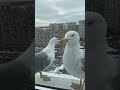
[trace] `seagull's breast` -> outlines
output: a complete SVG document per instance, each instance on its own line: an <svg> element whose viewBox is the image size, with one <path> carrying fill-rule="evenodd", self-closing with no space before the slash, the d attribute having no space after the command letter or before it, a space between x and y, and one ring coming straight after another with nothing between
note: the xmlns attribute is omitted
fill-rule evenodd
<svg viewBox="0 0 120 90"><path fill-rule="evenodd" d="M48 59L50 59L52 61L56 60L55 59L55 53L54 52L50 52L49 54L48 52Z"/></svg>
<svg viewBox="0 0 120 90"><path fill-rule="evenodd" d="M83 64L82 66L81 60L83 59L83 55L79 49L80 48L74 48L66 47L64 53L63 58L63 62L64 66L68 73L72 74L74 76L79 78L83 78L84 75L83 74L84 72L82 70Z"/></svg>
<svg viewBox="0 0 120 90"><path fill-rule="evenodd" d="M44 52L48 55L48 59L52 61L54 61L55 57L55 52L54 48L48 47L47 47L42 51Z"/></svg>

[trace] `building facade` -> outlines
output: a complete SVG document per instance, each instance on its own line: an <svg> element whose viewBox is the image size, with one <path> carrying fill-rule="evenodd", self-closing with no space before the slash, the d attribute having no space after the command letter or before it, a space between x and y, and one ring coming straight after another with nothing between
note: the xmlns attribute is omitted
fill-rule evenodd
<svg viewBox="0 0 120 90"><path fill-rule="evenodd" d="M66 23L50 23L49 25L50 29L54 30L58 30L71 29L71 30L75 29L75 28L77 24L77 22L70 22Z"/></svg>
<svg viewBox="0 0 120 90"><path fill-rule="evenodd" d="M80 34L81 39L85 40L85 20L81 20L80 22L79 20L79 30L78 30Z"/></svg>
<svg viewBox="0 0 120 90"><path fill-rule="evenodd" d="M59 39L64 37L65 33L69 31L68 29L64 30L58 30L60 31L56 30L40 30L36 29L35 32L35 42L36 44L35 45L39 47L44 47L48 44L49 40L53 37L58 37Z"/></svg>

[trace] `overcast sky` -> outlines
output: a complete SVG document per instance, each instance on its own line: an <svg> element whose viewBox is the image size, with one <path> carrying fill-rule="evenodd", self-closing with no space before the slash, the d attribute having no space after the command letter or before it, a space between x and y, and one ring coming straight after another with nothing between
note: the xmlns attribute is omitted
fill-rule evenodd
<svg viewBox="0 0 120 90"><path fill-rule="evenodd" d="M76 22L80 20L84 20L85 18L85 0L35 0L35 26L46 26L50 24L48 23L59 23L70 22L74 22L74 21Z"/></svg>

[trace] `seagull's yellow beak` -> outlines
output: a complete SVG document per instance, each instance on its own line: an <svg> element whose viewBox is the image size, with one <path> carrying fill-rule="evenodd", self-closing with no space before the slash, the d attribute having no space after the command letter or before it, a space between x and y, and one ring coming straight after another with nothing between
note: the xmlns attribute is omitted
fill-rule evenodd
<svg viewBox="0 0 120 90"><path fill-rule="evenodd" d="M63 38L60 40L60 44L65 44L63 43L68 42L69 39Z"/></svg>

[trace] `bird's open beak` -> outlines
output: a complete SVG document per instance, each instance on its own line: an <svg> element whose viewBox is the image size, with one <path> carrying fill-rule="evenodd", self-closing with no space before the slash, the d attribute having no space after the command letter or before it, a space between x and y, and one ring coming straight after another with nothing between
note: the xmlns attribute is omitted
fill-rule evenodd
<svg viewBox="0 0 120 90"><path fill-rule="evenodd" d="M68 42L69 39L63 38L60 40L60 44L64 44L64 43Z"/></svg>

